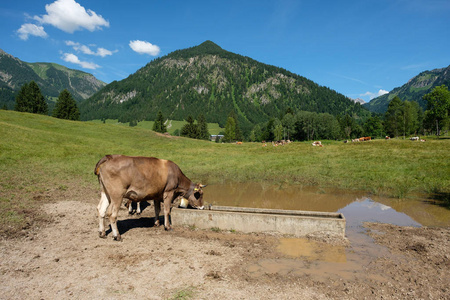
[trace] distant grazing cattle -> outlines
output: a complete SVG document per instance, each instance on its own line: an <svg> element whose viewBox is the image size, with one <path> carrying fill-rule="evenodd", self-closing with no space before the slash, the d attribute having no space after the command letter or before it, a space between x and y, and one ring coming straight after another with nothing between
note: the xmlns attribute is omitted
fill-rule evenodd
<svg viewBox="0 0 450 300"><path fill-rule="evenodd" d="M202 209L203 207L203 185L194 183L186 177L178 166L172 161L160 159L152 157L132 157L120 155L106 155L95 166L94 173L98 178L101 188L101 197L97 208L99 217L99 235L102 239L106 237L105 228L105 216L108 215L110 222L114 240L122 240L117 227L117 218L120 206L123 198L138 202L153 199L155 208L155 225L159 227L159 215L161 208L161 202L164 202L164 224L166 231L171 229L169 218L172 202L179 196L186 198L192 207Z"/></svg>
<svg viewBox="0 0 450 300"><path fill-rule="evenodd" d="M323 144L322 146L321 141L314 141L312 144L312 146L316 146L323 147Z"/></svg>
<svg viewBox="0 0 450 300"><path fill-rule="evenodd" d="M353 139L352 138L352 142L356 142L369 141L371 140L371 137L359 137L361 138Z"/></svg>
<svg viewBox="0 0 450 300"><path fill-rule="evenodd" d="M391 138L388 136L385 137L386 141L387 140Z"/></svg>
<svg viewBox="0 0 450 300"><path fill-rule="evenodd" d="M420 139L420 138L416 136L417 137L411 137L410 140L413 141L419 141Z"/></svg>

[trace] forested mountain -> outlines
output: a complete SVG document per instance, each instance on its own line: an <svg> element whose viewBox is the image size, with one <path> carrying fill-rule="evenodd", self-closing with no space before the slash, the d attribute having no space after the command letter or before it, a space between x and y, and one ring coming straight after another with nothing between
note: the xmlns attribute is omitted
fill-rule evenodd
<svg viewBox="0 0 450 300"><path fill-rule="evenodd" d="M87 98L107 84L97 79L91 74L76 70L70 69L54 63L30 63L24 62L0 49L0 107L7 105L8 109L13 109L16 94L24 84L34 80L37 83L42 93L47 100L57 97L62 90L67 89L75 100L80 101Z"/></svg>
<svg viewBox="0 0 450 300"><path fill-rule="evenodd" d="M424 95L429 93L434 87L442 85L450 86L450 65L448 67L429 71L425 71L414 77L402 86L394 89L387 94L378 97L363 105L363 106L371 111L379 113L385 113L391 100L397 95L403 102L405 100L418 102L425 111L427 103L422 98Z"/></svg>
<svg viewBox="0 0 450 300"><path fill-rule="evenodd" d="M294 111L311 111L336 115L348 114L355 117L367 117L370 113L359 104L329 88L320 86L312 81L283 69L261 63L250 58L229 52L210 41L206 41L198 46L173 52L163 57L154 60L124 80L112 82L88 99L80 104L81 118L85 120L107 118L117 118L122 122L146 120L154 120L159 110L167 118L175 120L184 120L190 115L196 118L201 112L206 118L207 122L217 122L223 127L231 111L235 113L242 127L249 128L256 124L266 122L273 117L280 118L288 108Z"/></svg>

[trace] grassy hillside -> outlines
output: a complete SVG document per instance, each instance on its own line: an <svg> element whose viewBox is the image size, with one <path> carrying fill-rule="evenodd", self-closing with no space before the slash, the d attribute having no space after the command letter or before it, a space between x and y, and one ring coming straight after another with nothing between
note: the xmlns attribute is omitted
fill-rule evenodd
<svg viewBox="0 0 450 300"><path fill-rule="evenodd" d="M168 126L170 123L170 127L168 129L169 134L174 135L174 133L177 129L180 130L186 123L186 121L182 121L170 120L167 123ZM221 128L218 123L208 123L208 130L211 135L216 135L220 133L220 132L224 132L224 128ZM145 129L152 130L154 121L140 121L142 122L138 122L137 127ZM105 124L119 125L124 126L129 126L129 123L122 123L118 122L118 119L106 119ZM98 124L100 124L104 122L100 120L92 120L94 121L89 121Z"/></svg>
<svg viewBox="0 0 450 300"><path fill-rule="evenodd" d="M365 190L376 194L389 195L401 198L410 196L417 192L427 193L432 197L437 194L448 198L450 191L450 162L448 153L450 139L428 140L424 143L405 140L376 140L368 142L350 144L322 141L324 148L312 147L310 143L294 143L281 147L262 147L260 143L224 144L159 135L145 128L60 120L52 117L0 110L0 234L18 233L24 226L32 226L33 222L41 216L36 209L43 201L69 200L92 201L98 197L98 184L93 172L96 162L106 154L117 154L154 156L175 161L190 179L203 183L238 182L250 181L296 185L300 188L307 185ZM215 193L206 188L204 193Z"/></svg>

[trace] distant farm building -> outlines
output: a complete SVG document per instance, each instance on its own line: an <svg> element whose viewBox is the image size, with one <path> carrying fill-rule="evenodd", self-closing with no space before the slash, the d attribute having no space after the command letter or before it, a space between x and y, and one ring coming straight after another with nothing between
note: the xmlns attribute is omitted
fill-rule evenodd
<svg viewBox="0 0 450 300"><path fill-rule="evenodd" d="M225 136L223 135L210 135L210 140L214 142L216 142L218 139L219 141Z"/></svg>

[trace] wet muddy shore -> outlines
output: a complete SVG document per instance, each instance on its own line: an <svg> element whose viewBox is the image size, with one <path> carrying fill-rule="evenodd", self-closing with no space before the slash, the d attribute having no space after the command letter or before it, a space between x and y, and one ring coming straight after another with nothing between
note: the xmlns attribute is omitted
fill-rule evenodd
<svg viewBox="0 0 450 300"><path fill-rule="evenodd" d="M1 240L0 245L0 298L5 299L72 299L86 298L109 299L174 299L182 296L186 299L210 299L215 297L235 299L445 299L449 296L450 260L450 227L406 227L377 223L364 223L366 239L372 239L375 246L353 245L348 241L334 239L325 235L306 237L305 244L311 244L309 255L287 252L283 236L207 230L185 227L179 227L170 232L151 226L152 209L146 209L140 217L130 216L124 208L120 210L119 225L124 241L115 243L109 235L107 239L100 239L97 235L96 200L88 202L66 201L43 205L50 216L47 223L38 228L23 229L23 237L12 240ZM354 258L356 254L368 257L363 263Z"/></svg>

